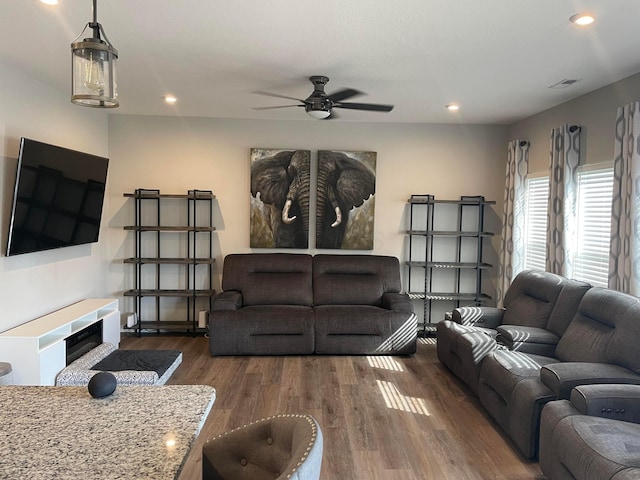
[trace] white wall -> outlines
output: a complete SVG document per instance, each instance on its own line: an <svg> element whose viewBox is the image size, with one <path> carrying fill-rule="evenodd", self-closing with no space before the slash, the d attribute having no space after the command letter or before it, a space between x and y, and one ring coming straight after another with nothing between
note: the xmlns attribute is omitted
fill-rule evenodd
<svg viewBox="0 0 640 480"><path fill-rule="evenodd" d="M567 124L582 125L581 136L581 149L584 163L591 164L613 160L614 146L615 120L617 108L640 99L640 73L621 81L577 98L512 125L510 131L510 139L530 140L529 171L533 173L547 172L549 164L550 134L552 129Z"/></svg>
<svg viewBox="0 0 640 480"><path fill-rule="evenodd" d="M133 201L121 195L139 188L157 188L166 193L183 193L192 188L213 190L217 197L216 223L219 230L216 256L219 276L224 255L236 252L249 252L250 149L254 147L310 149L314 169L317 150L364 150L377 152L374 254L393 255L405 260L407 217L407 200L411 194L434 194L438 198L454 199L464 195L482 195L497 202L494 212L488 215L488 226L498 232L504 185L504 172L506 157L507 127L491 126L361 123L303 120L296 122L111 115L109 121L109 147L110 159L108 233L113 260L110 269L110 288L112 295L119 295L132 286L132 267L120 262L133 254L133 235L123 231L121 227L133 223ZM126 299L123 310L132 309L132 300Z"/></svg>
<svg viewBox="0 0 640 480"><path fill-rule="evenodd" d="M69 94L55 90L0 63L0 243L3 255L5 254L10 212L14 186L20 137L25 137L102 156L108 156L108 115L103 111L75 106L70 103ZM107 249L106 235L101 235L100 243L95 244L9 257L0 256L0 331L4 330L85 298L108 296L105 272L111 256Z"/></svg>

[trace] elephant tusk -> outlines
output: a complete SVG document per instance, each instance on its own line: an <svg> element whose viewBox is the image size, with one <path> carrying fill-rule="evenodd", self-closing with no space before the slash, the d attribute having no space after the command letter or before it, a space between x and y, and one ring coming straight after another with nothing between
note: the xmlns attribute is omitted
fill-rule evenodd
<svg viewBox="0 0 640 480"><path fill-rule="evenodd" d="M335 222L331 224L332 229L342 223L342 216L341 211L339 207L335 207L336 218Z"/></svg>
<svg viewBox="0 0 640 480"><path fill-rule="evenodd" d="M292 202L292 201L288 199L286 201L282 211L282 221L286 224L290 224L294 222L296 220L297 216L289 217L289 210L291 206Z"/></svg>

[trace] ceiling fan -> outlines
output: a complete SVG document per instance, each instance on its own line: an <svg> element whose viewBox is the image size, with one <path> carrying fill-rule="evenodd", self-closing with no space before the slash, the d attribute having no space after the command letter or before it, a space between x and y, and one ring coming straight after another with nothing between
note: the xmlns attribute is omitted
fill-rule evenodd
<svg viewBox="0 0 640 480"><path fill-rule="evenodd" d="M300 99L262 91L253 92L257 94L293 100L300 102L300 104L265 107L255 107L254 110L261 110L294 107L304 107L306 112L312 117L318 119L326 119L337 118L336 114L331 110L334 108L341 108L361 110L387 112L391 111L394 107L393 105L388 105L361 103L344 102L342 101L358 95L363 95L364 93L354 89L346 89L340 90L330 95L325 93L324 88L330 79L325 76L316 75L309 78L315 89L307 99Z"/></svg>

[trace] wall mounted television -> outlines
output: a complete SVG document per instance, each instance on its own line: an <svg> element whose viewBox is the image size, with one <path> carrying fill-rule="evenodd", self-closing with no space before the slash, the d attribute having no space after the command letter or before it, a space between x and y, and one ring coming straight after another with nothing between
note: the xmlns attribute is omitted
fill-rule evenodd
<svg viewBox="0 0 640 480"><path fill-rule="evenodd" d="M96 242L98 238L103 206L108 165L108 158L98 156L44 143L21 137L17 172L10 220L6 255L9 256Z"/></svg>

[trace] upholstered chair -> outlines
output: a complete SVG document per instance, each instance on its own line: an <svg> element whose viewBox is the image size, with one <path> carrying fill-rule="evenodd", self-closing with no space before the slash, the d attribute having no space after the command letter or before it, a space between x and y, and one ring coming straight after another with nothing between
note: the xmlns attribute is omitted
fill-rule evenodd
<svg viewBox="0 0 640 480"><path fill-rule="evenodd" d="M309 415L279 415L266 418L243 426L222 434L208 441L203 448L202 469L202 480L318 480L320 475L323 447L323 439L320 427L315 419Z"/></svg>

